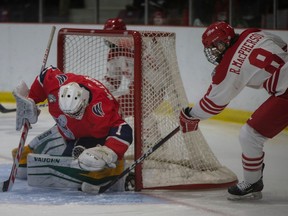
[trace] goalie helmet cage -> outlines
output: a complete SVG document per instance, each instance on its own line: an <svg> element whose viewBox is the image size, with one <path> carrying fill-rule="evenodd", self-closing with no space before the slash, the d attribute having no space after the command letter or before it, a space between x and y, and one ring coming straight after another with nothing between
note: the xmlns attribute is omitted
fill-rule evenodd
<svg viewBox="0 0 288 216"><path fill-rule="evenodd" d="M125 119L134 129L134 142L129 148L125 155L126 160L128 165L140 157L153 145L163 138L179 125L178 117L181 108L187 106L188 102L178 68L175 43L175 33L152 31L113 31L90 29L63 28L58 31L57 58L57 66L65 72L71 72L90 76L104 83L111 92L120 102ZM135 191L146 189L202 189L226 187L237 182L237 177L232 171L220 164L199 129L194 132L185 133L179 132L171 138L139 165L135 166ZM105 77L111 75L113 71L117 73L109 83ZM115 82L120 87L115 90ZM107 65L108 56L110 61Z"/></svg>

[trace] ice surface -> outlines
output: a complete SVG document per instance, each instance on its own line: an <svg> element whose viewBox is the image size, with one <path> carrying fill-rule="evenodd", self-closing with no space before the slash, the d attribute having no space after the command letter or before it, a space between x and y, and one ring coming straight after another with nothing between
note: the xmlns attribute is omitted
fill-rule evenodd
<svg viewBox="0 0 288 216"><path fill-rule="evenodd" d="M79 191L63 190L56 190L41 188L35 188L28 186L26 181L16 179L14 186L11 192L0 193L0 212L1 216L13 216L17 215L30 216L49 216L53 215L70 216L82 215L89 216L109 216L113 215L122 216L146 216L150 215L157 216L210 216L214 215L223 216L265 216L267 215L288 216L288 188L287 184L288 180L288 132L283 132L265 144L265 162L263 199L256 201L249 201L233 202L226 199L226 189L190 191L153 191L133 192L107 193L99 195L92 195L83 193ZM210 120L200 122L200 127L211 148L221 163L236 173L242 181L241 156L240 146L238 142L238 135L241 125L237 124ZM11 149L17 147L20 139L21 132L15 130L15 113L0 113L0 137L1 142L0 161L0 180L3 181L8 178L12 164L11 153ZM40 116L37 124L33 125L28 135L27 141L31 140L34 136L55 124L44 108Z"/></svg>

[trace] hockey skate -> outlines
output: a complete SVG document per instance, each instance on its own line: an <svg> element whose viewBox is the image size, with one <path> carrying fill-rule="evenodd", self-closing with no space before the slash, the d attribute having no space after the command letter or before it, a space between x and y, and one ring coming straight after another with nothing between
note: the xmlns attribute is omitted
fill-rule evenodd
<svg viewBox="0 0 288 216"><path fill-rule="evenodd" d="M101 186L103 186L109 183L109 182L102 184L98 185L94 185L86 182L84 182L81 184L81 188L80 191L85 192L83 193L94 194L98 194ZM124 190L124 181L120 180L108 189L107 192L123 192Z"/></svg>
<svg viewBox="0 0 288 216"><path fill-rule="evenodd" d="M244 181L241 182L236 185L229 187L228 190L229 196L226 198L229 200L233 200L231 201L238 200L257 200L262 199L262 191L264 187L263 180L263 173L264 165L263 163L262 170L262 175L261 177L256 183L252 184L249 183Z"/></svg>
<svg viewBox="0 0 288 216"><path fill-rule="evenodd" d="M130 191L134 191L135 187L135 176L134 172L130 172L126 177L124 177L121 179L107 190L107 192L117 192ZM79 190L85 193L94 194L98 194L99 192L100 187L105 185L109 183L109 182L99 185L95 185L87 183L88 182L83 182L80 189Z"/></svg>
<svg viewBox="0 0 288 216"><path fill-rule="evenodd" d="M95 185L85 182L84 181L81 185L81 188L79 190L85 193L94 194L98 194L101 187L109 183L110 181L104 183L99 185ZM123 178L121 178L113 185L108 189L107 188L107 192L121 192L125 191L125 179Z"/></svg>
<svg viewBox="0 0 288 216"><path fill-rule="evenodd" d="M135 174L134 172L130 172L127 176L125 180L125 191L134 191L135 189Z"/></svg>
<svg viewBox="0 0 288 216"><path fill-rule="evenodd" d="M90 184L86 182L83 182L81 185L81 189L78 189L81 191L85 193L94 194L98 194L100 187L104 185L96 185Z"/></svg>

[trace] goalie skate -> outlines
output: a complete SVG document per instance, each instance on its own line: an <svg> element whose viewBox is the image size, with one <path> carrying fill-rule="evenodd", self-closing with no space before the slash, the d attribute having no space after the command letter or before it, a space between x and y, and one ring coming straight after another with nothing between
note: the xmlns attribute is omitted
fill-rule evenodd
<svg viewBox="0 0 288 216"><path fill-rule="evenodd" d="M80 190L85 193L94 194L98 194L98 192L100 188L102 185L93 185L86 182L83 182L81 186L81 189Z"/></svg>
<svg viewBox="0 0 288 216"><path fill-rule="evenodd" d="M127 176L125 180L125 191L134 191L135 189L135 174L134 172L130 172Z"/></svg>
<svg viewBox="0 0 288 216"><path fill-rule="evenodd" d="M110 183L108 182L99 185L95 185L85 182L83 182L80 190L85 193L97 195L96 194L100 193L99 192L100 187L104 185ZM107 192L123 192L124 190L124 186L125 182L124 182L123 178L119 180L115 185L111 186Z"/></svg>

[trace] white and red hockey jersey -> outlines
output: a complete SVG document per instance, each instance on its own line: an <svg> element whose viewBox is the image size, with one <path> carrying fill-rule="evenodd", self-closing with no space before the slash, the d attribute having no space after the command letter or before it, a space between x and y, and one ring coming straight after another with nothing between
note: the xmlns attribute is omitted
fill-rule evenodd
<svg viewBox="0 0 288 216"><path fill-rule="evenodd" d="M191 116L201 119L206 119L220 113L228 105L230 101L238 95L245 86L258 89L264 87L269 94L277 96L284 94L288 87L288 61L287 44L278 36L256 29L247 29L240 34L237 42L230 47L225 53L219 65L217 65L213 72L212 82L203 98L197 103L195 105L191 111Z"/></svg>

